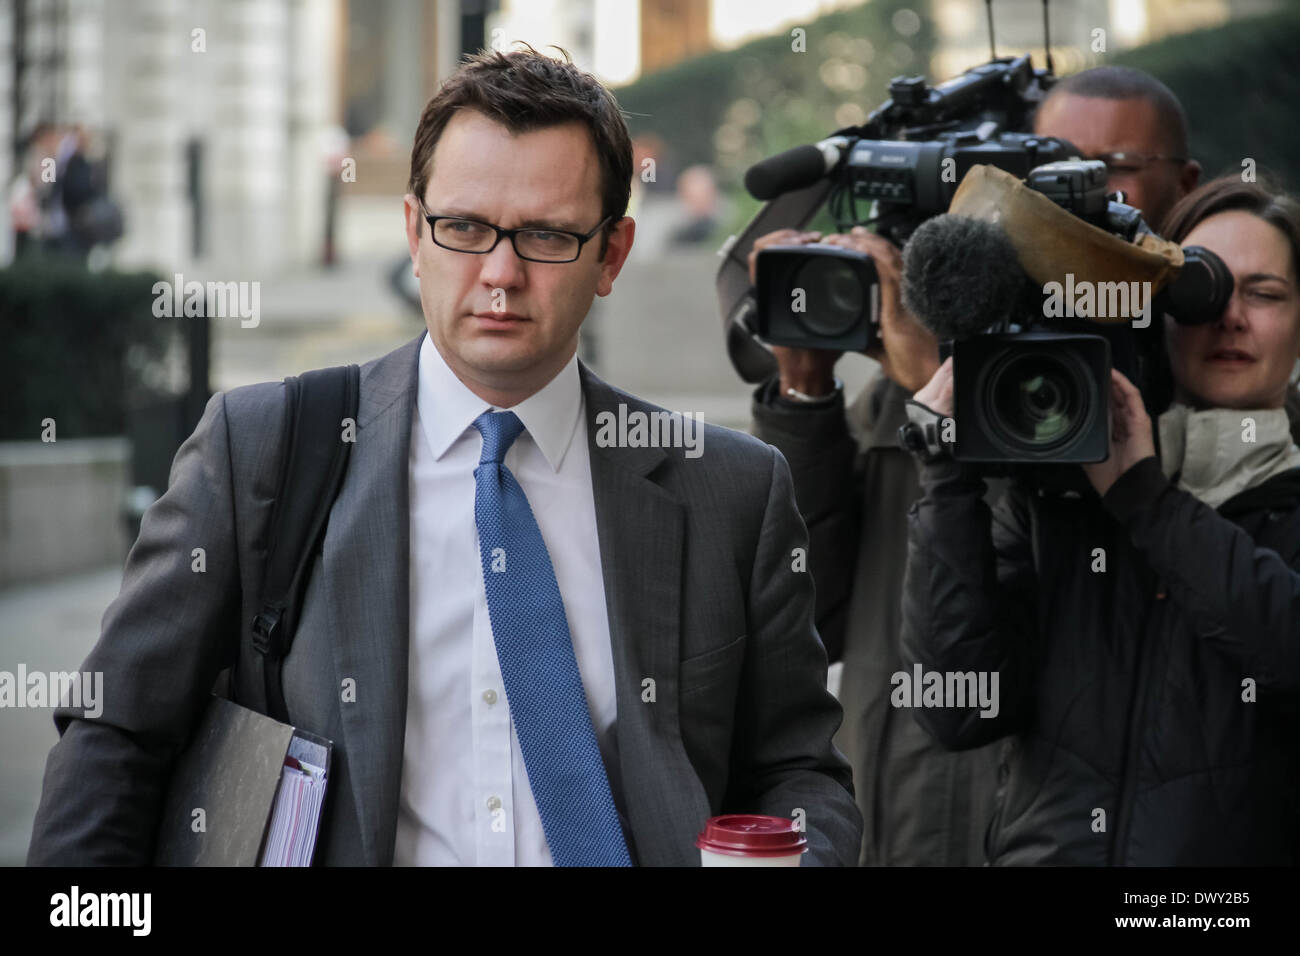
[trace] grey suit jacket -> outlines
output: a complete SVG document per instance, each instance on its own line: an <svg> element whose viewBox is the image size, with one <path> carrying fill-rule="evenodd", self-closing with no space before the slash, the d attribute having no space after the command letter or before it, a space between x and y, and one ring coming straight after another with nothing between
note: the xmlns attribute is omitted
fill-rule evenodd
<svg viewBox="0 0 1300 956"><path fill-rule="evenodd" d="M847 762L831 743L842 712L825 687L827 657L813 624L814 586L791 553L808 545L785 461L775 449L745 434L706 425L702 457L686 459L683 449L598 447L594 422L599 412L656 408L603 383L583 366L594 497L615 671L617 766L608 767L635 860L644 865L698 865L694 840L706 818L722 812L805 813L810 847L805 864L854 864L862 830ZM236 699L252 700L253 651L242 637L261 578L280 447L284 383L275 381L217 393L173 463L168 490L146 515L126 565L121 592L105 614L101 637L82 669L104 672L103 714L95 720L56 710L60 740L50 753L28 861L34 864L130 864L150 861L167 777L220 671L236 662ZM334 740L337 749L316 861L326 864L390 865L394 855L407 703L409 564L408 460L420 338L362 367L356 442L306 594L300 624L282 673L291 723ZM205 550L206 571L194 572L193 548ZM645 678L654 679L654 701L642 699ZM356 700L344 700L341 687L352 679Z"/></svg>

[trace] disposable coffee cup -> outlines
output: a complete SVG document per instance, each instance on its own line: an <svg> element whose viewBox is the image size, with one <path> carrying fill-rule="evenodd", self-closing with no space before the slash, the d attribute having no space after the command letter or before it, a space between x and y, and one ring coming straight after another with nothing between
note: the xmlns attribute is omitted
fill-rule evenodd
<svg viewBox="0 0 1300 956"><path fill-rule="evenodd" d="M701 864L705 867L798 867L807 848L807 839L792 819L762 815L742 814L731 814L710 818L695 842L701 853Z"/></svg>

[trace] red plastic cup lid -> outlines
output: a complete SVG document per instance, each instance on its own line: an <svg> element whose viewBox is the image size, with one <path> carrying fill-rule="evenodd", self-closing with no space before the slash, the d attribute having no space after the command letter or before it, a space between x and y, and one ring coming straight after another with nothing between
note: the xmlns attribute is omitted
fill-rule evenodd
<svg viewBox="0 0 1300 956"><path fill-rule="evenodd" d="M710 818L695 842L698 848L723 855L757 857L787 856L807 852L807 839L792 819L772 816L748 814L730 814Z"/></svg>

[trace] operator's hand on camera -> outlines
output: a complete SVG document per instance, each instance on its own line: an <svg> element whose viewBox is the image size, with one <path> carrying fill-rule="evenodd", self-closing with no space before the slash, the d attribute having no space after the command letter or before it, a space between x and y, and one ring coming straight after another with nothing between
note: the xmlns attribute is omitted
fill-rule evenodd
<svg viewBox="0 0 1300 956"><path fill-rule="evenodd" d="M953 364L952 356L948 356L938 367L928 382L913 394L913 401L925 406L941 416L952 418L954 405Z"/></svg>
<svg viewBox="0 0 1300 956"><path fill-rule="evenodd" d="M1116 480L1138 462L1155 455L1152 426L1140 393L1121 372L1112 369L1111 378L1112 425L1109 456L1104 462L1081 465L1098 495L1105 495Z"/></svg>
<svg viewBox="0 0 1300 956"><path fill-rule="evenodd" d="M779 386L781 395L787 395L790 388L810 397L829 396L835 389L834 366L843 353L838 350L804 349L772 345L771 350L778 363L780 379ZM784 229L763 235L756 240L748 257L748 267L751 284L756 284L756 254L765 247L776 245L800 245L818 242L821 237L821 232Z"/></svg>
<svg viewBox="0 0 1300 956"><path fill-rule="evenodd" d="M858 225L846 234L834 234L822 240L823 244L843 246L870 255L875 263L880 285L880 333L883 345L868 349L866 354L879 361L886 376L910 392L914 392L931 379L939 365L938 339L907 311L901 300L902 252L888 240Z"/></svg>

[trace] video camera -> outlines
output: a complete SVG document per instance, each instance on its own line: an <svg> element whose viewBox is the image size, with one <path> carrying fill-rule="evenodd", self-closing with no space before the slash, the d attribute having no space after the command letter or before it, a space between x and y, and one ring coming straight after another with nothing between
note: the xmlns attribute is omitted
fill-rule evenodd
<svg viewBox="0 0 1300 956"><path fill-rule="evenodd" d="M745 175L745 186L756 198L767 201L738 238L727 241L716 282L730 359L743 381L758 383L775 372L775 362L762 342L812 348L864 349L878 341L878 301L875 272L869 256L830 246L768 247L757 255L757 284L751 289L746 260L756 238L780 228L803 228L825 204L841 231L868 224L901 247L923 221L945 211L964 174L976 164L992 164L1022 178L1033 168L1078 152L1065 141L1028 134L1032 113L1054 80L1050 69L1036 70L1027 56L994 59L934 88L921 77L896 77L890 84L890 98L860 126L842 129L820 143L798 147L755 164Z"/></svg>
<svg viewBox="0 0 1300 956"><path fill-rule="evenodd" d="M1107 170L1101 161L1075 159L1039 166L1022 182L986 167L972 172L946 214L931 218L916 230L903 253L902 297L907 309L942 341L952 343L955 418L962 423L951 451L960 460L999 464L1097 462L1108 455L1110 372L1113 365L1134 382L1154 409L1162 409L1171 397L1172 384L1163 348L1163 319L1167 314L1182 324L1199 324L1219 316L1232 292L1232 277L1218 256L1196 246L1183 251L1153 235L1137 210L1106 195ZM1138 273L1152 281L1124 281Z"/></svg>
<svg viewBox="0 0 1300 956"><path fill-rule="evenodd" d="M966 175L979 165L1001 169L1078 218L1130 243L1151 231L1138 211L1106 193L1107 170L1103 162L1080 159L1074 145L1023 131L1054 80L1051 68L1035 71L1028 56L995 59L933 89L920 77L898 77L890 83L891 98L862 125L764 160L746 172L745 186L766 203L737 240L727 242L717 284L729 355L742 380L760 382L775 373L775 362L763 344L862 351L880 342L878 279L870 256L832 245L771 246L757 253L755 288L750 288L745 261L756 237L782 227L803 228L825 202L841 231L865 223L904 248L904 296L910 310L942 340L954 342L955 412L963 424L952 454L962 460L1007 464L1103 461L1109 452L1110 368L1117 367L1141 389L1151 408L1163 409L1173 390L1163 349L1162 318L1167 312L1182 324L1207 321L1219 316L1233 288L1224 263L1206 250L1184 250L1184 268L1153 302L1143 303L1158 319L1136 328L1130 323L1101 324L1085 310L1054 316L1044 289L1028 281L1005 234L985 222L965 231L944 214ZM867 216L858 214L859 201L871 202Z"/></svg>

